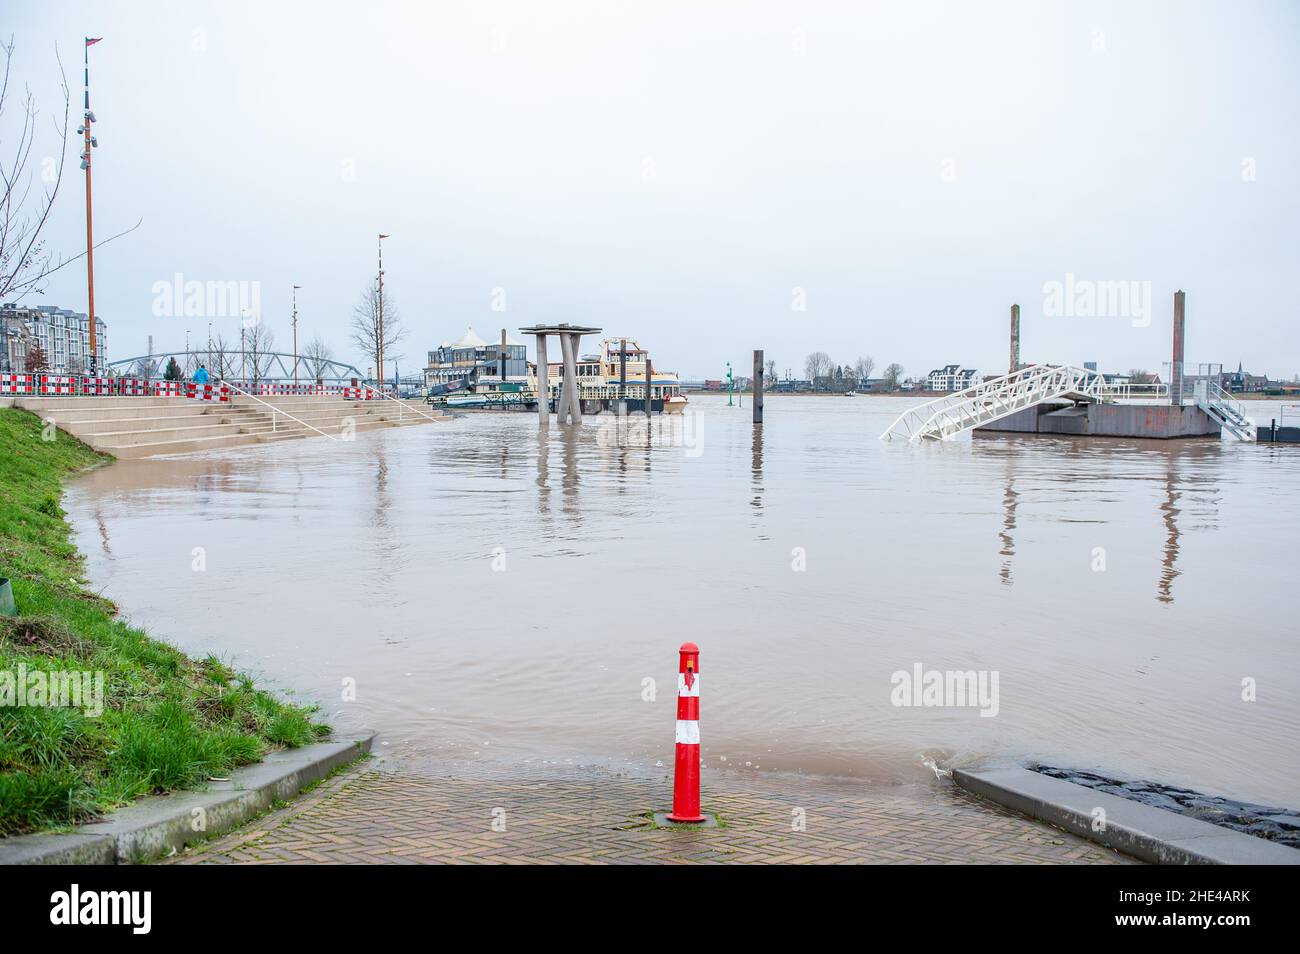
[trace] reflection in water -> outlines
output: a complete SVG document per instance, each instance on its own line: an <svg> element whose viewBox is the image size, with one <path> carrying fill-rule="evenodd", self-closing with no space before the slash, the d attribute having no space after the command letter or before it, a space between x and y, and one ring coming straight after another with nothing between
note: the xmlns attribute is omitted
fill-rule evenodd
<svg viewBox="0 0 1300 954"><path fill-rule="evenodd" d="M535 482L538 490L539 511L543 514L549 514L550 510L549 463L549 435L547 430L539 427L536 433L537 450Z"/></svg>
<svg viewBox="0 0 1300 954"><path fill-rule="evenodd" d="M763 425L755 422L752 426L751 457L751 481L752 495L750 503L756 517L762 517L763 501ZM751 526L758 526L758 520L751 521ZM760 535L759 539L767 539Z"/></svg>
<svg viewBox="0 0 1300 954"><path fill-rule="evenodd" d="M1019 496L1014 487L1015 481L1014 477L1009 473L1005 480L1003 499L1003 519L1002 530L1000 534L1001 546L999 553L1003 558L998 576L1003 585L1012 585L1012 558L1015 553L1013 533L1016 527L1016 511Z"/></svg>
<svg viewBox="0 0 1300 954"><path fill-rule="evenodd" d="M1166 535L1162 559L1162 568L1157 588L1157 600L1163 603L1170 603L1174 601L1172 589L1173 580L1181 574L1175 565L1178 556L1180 532L1177 523L1177 518L1180 512L1178 504L1182 494L1177 487L1177 470L1175 459L1171 458L1165 482L1165 499L1160 505L1166 530Z"/></svg>
<svg viewBox="0 0 1300 954"><path fill-rule="evenodd" d="M580 522L580 510L578 502L579 479L578 458L578 444L583 427L576 424L560 424L557 430L562 446L564 465L564 477L562 485L564 503L563 512L576 523Z"/></svg>
<svg viewBox="0 0 1300 954"><path fill-rule="evenodd" d="M389 530L388 512L391 504L388 493L388 477L389 471L386 458L382 449L376 455L376 472L374 502L374 526L381 531Z"/></svg>
<svg viewBox="0 0 1300 954"><path fill-rule="evenodd" d="M103 552L109 557L113 556L112 548L110 543L108 527L101 509L96 508L95 515L96 522L100 535Z"/></svg>

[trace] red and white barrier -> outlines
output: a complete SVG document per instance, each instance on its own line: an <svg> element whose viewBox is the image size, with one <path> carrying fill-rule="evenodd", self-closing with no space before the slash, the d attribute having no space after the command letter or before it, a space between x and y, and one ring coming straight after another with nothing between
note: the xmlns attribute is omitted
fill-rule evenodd
<svg viewBox="0 0 1300 954"><path fill-rule="evenodd" d="M228 402L230 392L226 385L200 384L190 382L185 385L186 389L185 396L189 399L195 400Z"/></svg>
<svg viewBox="0 0 1300 954"><path fill-rule="evenodd" d="M688 641L679 648L679 663L673 810L667 816L667 820L678 823L695 823L707 821L700 811L700 742L699 719L700 686L699 675L699 647Z"/></svg>
<svg viewBox="0 0 1300 954"><path fill-rule="evenodd" d="M0 394L33 394L32 376L24 374L5 374L0 376Z"/></svg>
<svg viewBox="0 0 1300 954"><path fill-rule="evenodd" d="M35 376L38 393L46 396L71 395L76 393L76 385L72 376L60 375L39 374Z"/></svg>
<svg viewBox="0 0 1300 954"><path fill-rule="evenodd" d="M41 372L24 374L0 373L0 395L59 396L127 396L188 398L196 400L230 402L233 393L225 383L201 385L191 382L108 377L73 376ZM358 400L373 400L379 396L375 391L363 385L356 386L335 384L259 382L255 384L235 382L239 389L253 396L327 396Z"/></svg>
<svg viewBox="0 0 1300 954"><path fill-rule="evenodd" d="M100 377L82 377L76 381L75 393L85 396L92 396L113 395L115 392L113 379Z"/></svg>

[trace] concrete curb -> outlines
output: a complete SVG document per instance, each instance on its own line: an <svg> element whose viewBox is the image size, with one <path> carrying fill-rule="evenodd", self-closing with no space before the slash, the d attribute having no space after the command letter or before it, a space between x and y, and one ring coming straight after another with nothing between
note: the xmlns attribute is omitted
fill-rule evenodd
<svg viewBox="0 0 1300 954"><path fill-rule="evenodd" d="M1249 864L1300 865L1300 851L1292 848L1163 809L1157 808L1017 767L1002 767L976 770L954 769L952 778L958 786L974 794L1142 860L1157 864ZM1105 811L1105 831L1093 831L1094 813L1099 808Z"/></svg>
<svg viewBox="0 0 1300 954"><path fill-rule="evenodd" d="M228 832L271 808L275 802L296 796L302 789L370 752L374 736L373 732L364 736L274 752L262 762L235 771L228 781L212 782L206 791L177 793L144 799L68 834L36 834L0 839L0 865L29 864L66 864L87 865L140 863L160 857L171 851ZM197 832L193 824L201 817L205 825Z"/></svg>

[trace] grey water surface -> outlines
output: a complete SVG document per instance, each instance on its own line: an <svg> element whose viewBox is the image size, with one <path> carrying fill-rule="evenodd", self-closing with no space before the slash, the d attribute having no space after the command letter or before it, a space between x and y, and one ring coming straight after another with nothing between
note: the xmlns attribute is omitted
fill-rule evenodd
<svg viewBox="0 0 1300 954"><path fill-rule="evenodd" d="M1294 804L1300 791L1300 664L1297 660L1295 543L1300 539L1300 449L1213 441L1155 442L999 435L915 447L876 440L907 398L769 396L762 428L724 398L696 395L683 419L663 418L621 434L607 415L540 436L532 414L475 414L442 424L363 434L351 443L312 439L175 459L118 463L75 481L66 501L92 581L134 621L198 656L213 652L303 700L317 700L335 726L378 728L390 751L449 758L671 764L677 646L688 639L701 645L703 755L707 766L906 780L927 772L922 763L962 764L989 757L1045 760L1277 804ZM996 675L996 706L895 706L893 675L921 670L974 670ZM1249 409L1267 421L1269 404Z"/></svg>

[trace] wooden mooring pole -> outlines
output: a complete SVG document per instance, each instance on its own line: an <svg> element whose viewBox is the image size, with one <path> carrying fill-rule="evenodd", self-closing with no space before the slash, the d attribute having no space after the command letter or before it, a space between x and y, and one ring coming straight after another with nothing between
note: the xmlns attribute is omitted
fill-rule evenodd
<svg viewBox="0 0 1300 954"><path fill-rule="evenodd" d="M645 412L648 422L651 417L653 411L652 392L652 363L647 353L645 360Z"/></svg>
<svg viewBox="0 0 1300 954"><path fill-rule="evenodd" d="M1170 392L1171 405L1176 406L1183 404L1183 394L1185 330L1185 291L1177 290L1174 296L1173 348L1172 350Z"/></svg>
<svg viewBox="0 0 1300 954"><path fill-rule="evenodd" d="M764 350L758 349L753 351L753 422L760 425L763 421L764 355Z"/></svg>
<svg viewBox="0 0 1300 954"><path fill-rule="evenodd" d="M621 339L620 344L619 387L619 395L618 414L620 418L626 418L627 414L626 387L627 378L626 357L626 339Z"/></svg>
<svg viewBox="0 0 1300 954"><path fill-rule="evenodd" d="M1010 350L1009 373L1013 374L1019 370L1020 366L1020 306L1012 303L1010 314Z"/></svg>

